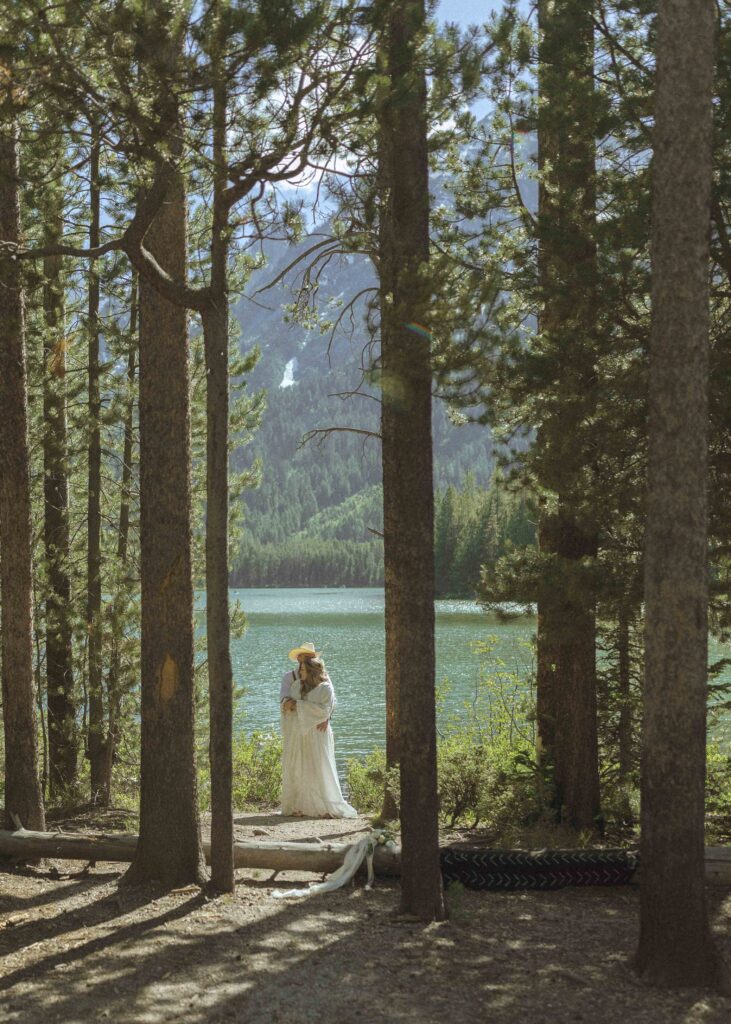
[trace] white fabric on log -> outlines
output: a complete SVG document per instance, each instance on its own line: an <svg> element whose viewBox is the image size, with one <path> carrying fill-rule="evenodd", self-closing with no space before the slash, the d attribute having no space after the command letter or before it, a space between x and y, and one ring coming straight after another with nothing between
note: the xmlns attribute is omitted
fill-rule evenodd
<svg viewBox="0 0 731 1024"><path fill-rule="evenodd" d="M275 890L272 895L276 898L300 898L331 891L340 888L353 878L365 859L367 863L368 878L365 888L370 889L374 881L373 860L375 847L378 840L377 834L372 834L351 845L345 855L343 865L326 879L321 882L312 884L306 888L289 890Z"/></svg>

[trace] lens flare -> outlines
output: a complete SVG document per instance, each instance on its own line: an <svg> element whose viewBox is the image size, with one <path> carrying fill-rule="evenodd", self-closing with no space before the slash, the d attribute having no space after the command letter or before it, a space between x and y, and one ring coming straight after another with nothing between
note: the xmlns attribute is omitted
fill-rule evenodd
<svg viewBox="0 0 731 1024"><path fill-rule="evenodd" d="M430 341L432 340L432 333L424 326L414 322L402 324L405 328L423 337Z"/></svg>

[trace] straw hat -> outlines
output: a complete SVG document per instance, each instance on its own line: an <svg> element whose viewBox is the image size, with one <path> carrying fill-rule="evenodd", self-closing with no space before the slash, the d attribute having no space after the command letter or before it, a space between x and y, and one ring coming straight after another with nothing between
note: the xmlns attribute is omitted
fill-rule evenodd
<svg viewBox="0 0 731 1024"><path fill-rule="evenodd" d="M299 655L305 655L309 658L319 658L322 654L316 651L315 644L307 642L298 647L296 647L290 651L288 656L290 660L297 661Z"/></svg>

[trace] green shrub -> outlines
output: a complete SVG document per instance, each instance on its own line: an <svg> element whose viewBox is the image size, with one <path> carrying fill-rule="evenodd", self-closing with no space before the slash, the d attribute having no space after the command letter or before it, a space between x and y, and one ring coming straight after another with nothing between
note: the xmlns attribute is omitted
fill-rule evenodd
<svg viewBox="0 0 731 1024"><path fill-rule="evenodd" d="M731 754L714 741L710 741L707 748L706 793L706 825L707 841L711 844L725 844L731 841Z"/></svg>
<svg viewBox="0 0 731 1024"><path fill-rule="evenodd" d="M378 815L382 809L386 779L386 757L385 750L379 748L374 750L363 759L351 757L346 763L346 784L349 800L361 814ZM389 786L398 803L398 770L390 772Z"/></svg>
<svg viewBox="0 0 731 1024"><path fill-rule="evenodd" d="M453 732L438 743L438 781L440 816L447 825L454 827L457 823L471 819L474 826L484 815L488 791L493 789L488 754L480 739L472 734L470 730Z"/></svg>
<svg viewBox="0 0 731 1024"><path fill-rule="evenodd" d="M525 821L536 813L536 780L535 769L521 748L507 749L498 744L485 742L468 727L445 736L438 744L438 778L440 817L443 824L451 828L459 824L475 827L480 824L499 832L512 823Z"/></svg>
<svg viewBox="0 0 731 1024"><path fill-rule="evenodd" d="M492 829L502 829L508 822L525 818L535 811L535 796L537 789L537 768L533 760L534 742L534 694L522 671L510 671L494 653L494 637L473 644L482 661L482 670L471 701L465 704L462 716L452 716L441 731L438 743L438 779L441 821L447 826L484 824Z"/></svg>
<svg viewBox="0 0 731 1024"><path fill-rule="evenodd" d="M437 756L440 820L446 826L482 824L497 829L535 813L536 768L531 759L534 746L533 695L521 672L509 672L493 654L494 641L488 640L475 645L483 663L483 670L472 699L465 706L463 714L451 716L438 732ZM385 750L377 749L363 759L350 759L347 766L347 782L350 801L364 814L378 814L382 806L386 772ZM437 711L444 709L448 685L445 681L437 690ZM398 800L398 774L395 770L389 784Z"/></svg>
<svg viewBox="0 0 731 1024"><path fill-rule="evenodd" d="M238 810L253 806L273 806L279 803L281 790L281 738L278 733L256 731L250 735L240 734L235 739L233 758L233 804Z"/></svg>

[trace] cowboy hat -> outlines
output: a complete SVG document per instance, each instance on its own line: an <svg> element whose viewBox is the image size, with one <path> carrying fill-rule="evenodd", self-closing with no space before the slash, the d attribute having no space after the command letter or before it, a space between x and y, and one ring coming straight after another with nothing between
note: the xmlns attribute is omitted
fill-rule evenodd
<svg viewBox="0 0 731 1024"><path fill-rule="evenodd" d="M298 647L296 647L290 651L288 656L290 660L297 661L299 655L305 655L310 658L320 657L320 652L317 652L314 644L307 642Z"/></svg>

